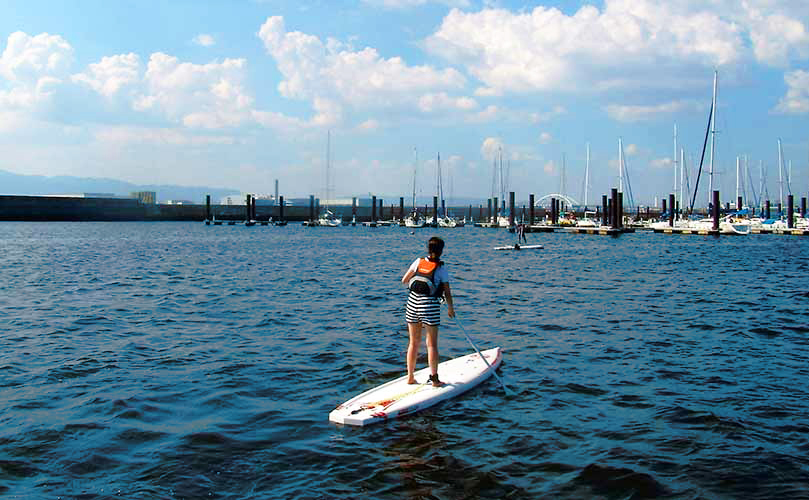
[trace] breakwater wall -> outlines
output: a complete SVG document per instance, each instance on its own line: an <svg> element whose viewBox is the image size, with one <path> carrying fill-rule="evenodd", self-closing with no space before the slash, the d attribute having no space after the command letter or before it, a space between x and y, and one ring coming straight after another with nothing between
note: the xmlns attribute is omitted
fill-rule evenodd
<svg viewBox="0 0 809 500"><path fill-rule="evenodd" d="M7 221L204 221L208 211L205 204L145 204L135 199L70 197L60 196L26 196L0 195L0 220ZM402 217L411 211L413 207L396 204L378 206L375 211L371 206L335 205L328 207L335 213L343 216L344 220L350 220L354 214L358 222L366 222L372 219L383 220ZM217 219L242 221L247 219L247 209L245 205L230 205L212 204L211 215ZM447 206L450 215L478 220L488 217L490 208L486 205L468 206ZM309 205L285 205L282 218L292 222L308 220L313 210ZM255 219L260 221L270 219L277 220L281 218L280 207L276 205L256 205L255 210ZM421 205L416 209L432 218L434 206ZM655 209L648 211L642 211L640 215L645 218L658 216L661 211ZM518 218L529 213L525 207L517 206L514 213ZM545 218L546 209L537 207L534 212L534 218ZM314 211L315 217L320 213L320 207L315 206Z"/></svg>

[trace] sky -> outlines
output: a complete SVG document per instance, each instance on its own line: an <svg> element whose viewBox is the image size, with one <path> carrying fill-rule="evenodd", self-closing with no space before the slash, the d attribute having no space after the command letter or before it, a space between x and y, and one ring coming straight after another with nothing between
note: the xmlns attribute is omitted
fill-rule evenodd
<svg viewBox="0 0 809 500"><path fill-rule="evenodd" d="M674 126L693 188L711 108L714 70L718 76L713 182L724 200L735 199L738 155L748 199L760 190L762 169L771 200L790 189L798 197L809 195L809 6L805 0L631 0L522 2L506 0L266 0L78 1L4 0L0 12L0 169L22 174L104 177L145 184L227 187L255 194L273 193L276 178L282 195L411 197L415 181L418 196L434 195L439 154L445 198L486 198L502 190L492 182L502 177L507 191L516 191L518 199L561 192L583 203L587 144L590 148L588 203L619 186L619 138L635 204L652 204L675 189ZM791 182L779 184L779 138L784 166L781 176ZM707 199L707 180L703 175L699 199Z"/></svg>

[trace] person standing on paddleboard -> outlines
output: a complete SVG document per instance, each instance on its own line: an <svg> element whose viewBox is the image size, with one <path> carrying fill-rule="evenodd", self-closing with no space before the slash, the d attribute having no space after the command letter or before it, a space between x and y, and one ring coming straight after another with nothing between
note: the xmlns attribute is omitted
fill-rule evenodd
<svg viewBox="0 0 809 500"><path fill-rule="evenodd" d="M416 384L414 373L421 341L422 330L426 328L427 336L428 363L432 374L428 380L434 386L441 386L437 371L439 362L438 347L438 332L440 324L440 299L442 295L448 306L448 314L451 319L455 316L453 301L450 289L448 272L444 263L440 260L444 247L444 241L437 237L431 237L427 244L428 258L419 258L414 261L403 276L402 281L410 289L406 309L406 320L408 325L409 341L407 356L408 384Z"/></svg>

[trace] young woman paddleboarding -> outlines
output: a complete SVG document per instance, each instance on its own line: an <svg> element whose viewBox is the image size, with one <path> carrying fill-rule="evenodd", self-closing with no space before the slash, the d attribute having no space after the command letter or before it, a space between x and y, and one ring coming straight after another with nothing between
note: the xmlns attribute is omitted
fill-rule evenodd
<svg viewBox="0 0 809 500"><path fill-rule="evenodd" d="M448 304L448 316L452 319L455 315L449 280L449 275L445 265L440 259L444 248L444 241L437 237L431 237L427 244L428 258L419 258L414 261L403 276L402 281L410 289L406 309L406 320L408 325L409 341L407 356L408 384L416 384L414 373L421 341L422 330L426 329L427 335L426 339L429 365L431 373L428 382L437 387L442 385L437 372L439 362L438 347L438 331L440 324L440 299L442 295Z"/></svg>

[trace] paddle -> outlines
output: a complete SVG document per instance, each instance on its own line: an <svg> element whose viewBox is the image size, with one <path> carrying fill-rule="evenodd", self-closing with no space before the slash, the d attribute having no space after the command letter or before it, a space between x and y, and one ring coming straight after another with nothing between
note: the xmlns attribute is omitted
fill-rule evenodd
<svg viewBox="0 0 809 500"><path fill-rule="evenodd" d="M455 318L456 324L458 325L464 334L467 340L472 346L481 358L486 363L487 367L491 368L491 365L481 353L470 337L460 321L456 311ZM501 378L497 375L496 371L492 370L492 372L498 380L502 386L507 396L511 396L511 393Z"/></svg>

